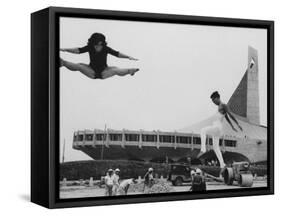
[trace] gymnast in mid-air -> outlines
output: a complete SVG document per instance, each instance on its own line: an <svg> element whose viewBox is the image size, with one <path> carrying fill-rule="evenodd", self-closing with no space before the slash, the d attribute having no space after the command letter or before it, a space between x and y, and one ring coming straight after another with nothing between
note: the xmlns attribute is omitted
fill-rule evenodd
<svg viewBox="0 0 281 216"><path fill-rule="evenodd" d="M63 66L72 71L79 71L83 74L90 78L95 79L106 79L115 75L122 76L129 75L127 74L134 75L140 69L136 68L127 68L125 69L116 67L112 67L107 65L107 55L110 54L119 58L126 58L130 60L134 60L137 61L138 59L129 56L115 50L107 46L106 38L103 34L99 33L94 33L90 37L86 46L79 48L63 48L59 51L72 53L79 54L89 52L90 62L89 64L79 63L74 63L61 59L60 60L60 66L63 67Z"/></svg>

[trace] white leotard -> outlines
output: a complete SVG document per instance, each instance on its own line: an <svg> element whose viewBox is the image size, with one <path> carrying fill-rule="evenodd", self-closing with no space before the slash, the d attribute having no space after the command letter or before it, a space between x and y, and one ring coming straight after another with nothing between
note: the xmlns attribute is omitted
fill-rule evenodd
<svg viewBox="0 0 281 216"><path fill-rule="evenodd" d="M224 115L219 112L218 111L215 115L215 118L213 122L213 126L217 127L219 129L220 133L222 133L223 125L223 123Z"/></svg>
<svg viewBox="0 0 281 216"><path fill-rule="evenodd" d="M207 126L201 129L201 152L206 152L206 139L207 135L212 136L213 144L213 149L219 161L221 169L222 168L225 166L224 160L221 153L219 144L220 138L223 134L223 120L225 115L218 111L215 115L212 125Z"/></svg>

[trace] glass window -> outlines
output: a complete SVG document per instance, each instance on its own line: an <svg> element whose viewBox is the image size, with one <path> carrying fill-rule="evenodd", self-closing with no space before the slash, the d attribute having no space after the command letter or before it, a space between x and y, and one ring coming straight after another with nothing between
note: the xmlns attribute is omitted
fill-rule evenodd
<svg viewBox="0 0 281 216"><path fill-rule="evenodd" d="M93 134L86 134L85 136L85 140L88 141L92 141L93 139Z"/></svg>
<svg viewBox="0 0 281 216"><path fill-rule="evenodd" d="M126 141L137 142L139 141L139 134L125 134L125 139Z"/></svg>
<svg viewBox="0 0 281 216"><path fill-rule="evenodd" d="M186 167L182 166L175 166L173 170L176 172L184 174L187 170L186 171Z"/></svg>
<svg viewBox="0 0 281 216"><path fill-rule="evenodd" d="M196 144L201 144L201 138L199 137L193 137L193 143Z"/></svg>
<svg viewBox="0 0 281 216"><path fill-rule="evenodd" d="M96 139L97 141L101 141L106 140L106 134L96 134Z"/></svg>
<svg viewBox="0 0 281 216"><path fill-rule="evenodd" d="M213 139L212 138L208 138L209 140L209 145L213 145ZM223 140L221 139L219 139L219 146L222 146Z"/></svg>
<svg viewBox="0 0 281 216"><path fill-rule="evenodd" d="M83 136L83 134L79 134L78 137L78 141L83 141L84 134Z"/></svg>
<svg viewBox="0 0 281 216"><path fill-rule="evenodd" d="M175 137L170 135L161 135L159 136L160 142L165 143L174 143L175 139Z"/></svg>
<svg viewBox="0 0 281 216"><path fill-rule="evenodd" d="M225 144L225 146L232 147L236 147L236 145L237 141L233 140L224 140ZM212 138L208 138L209 140L209 145L213 145L213 139ZM219 142L219 146L222 146L223 144L223 139L220 139Z"/></svg>
<svg viewBox="0 0 281 216"><path fill-rule="evenodd" d="M176 137L177 143L180 143L187 144L191 143L191 137L183 136L178 136Z"/></svg>
<svg viewBox="0 0 281 216"><path fill-rule="evenodd" d="M143 134L142 137L142 141L145 142L157 142L157 135L149 135Z"/></svg>
<svg viewBox="0 0 281 216"><path fill-rule="evenodd" d="M113 141L122 141L122 134L109 134L110 140Z"/></svg>
<svg viewBox="0 0 281 216"><path fill-rule="evenodd" d="M225 146L232 147L236 147L237 141L235 140L225 140Z"/></svg>

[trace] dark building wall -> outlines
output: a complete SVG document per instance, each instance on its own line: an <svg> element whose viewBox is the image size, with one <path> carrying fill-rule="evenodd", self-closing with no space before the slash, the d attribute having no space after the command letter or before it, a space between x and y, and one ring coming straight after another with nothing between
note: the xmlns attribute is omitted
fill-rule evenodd
<svg viewBox="0 0 281 216"><path fill-rule="evenodd" d="M240 83L231 97L228 103L228 105L231 111L238 115L246 118L247 116L247 105L246 107L247 101L247 89L248 75L247 70L240 82Z"/></svg>

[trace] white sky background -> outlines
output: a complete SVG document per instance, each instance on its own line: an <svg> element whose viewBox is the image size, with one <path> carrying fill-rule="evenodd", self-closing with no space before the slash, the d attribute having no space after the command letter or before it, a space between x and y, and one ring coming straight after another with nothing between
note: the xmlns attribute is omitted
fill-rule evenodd
<svg viewBox="0 0 281 216"><path fill-rule="evenodd" d="M150 130L174 131L209 117L216 112L217 108L209 99L211 93L216 90L220 92L223 102L227 103L246 71L248 59L248 44L258 50L259 68L260 110L261 124L267 125L267 76L267 61L266 30L260 29L237 28L191 25L139 22L91 19L61 18L60 33L60 48L66 48L81 47L87 44L88 39L92 33L97 32L105 34L109 46L116 50L139 59L139 61L132 61L108 55L108 66L127 67L139 67L140 71L133 76L120 77L116 76L105 80L90 79L79 72L68 71L64 66L60 71L60 133L60 146L62 147L64 138L66 142L65 161L91 159L82 152L72 149L73 132L77 130L103 128L106 123L108 128L117 129ZM89 54L73 54L61 52L60 55L63 59L74 62L89 63Z"/></svg>

